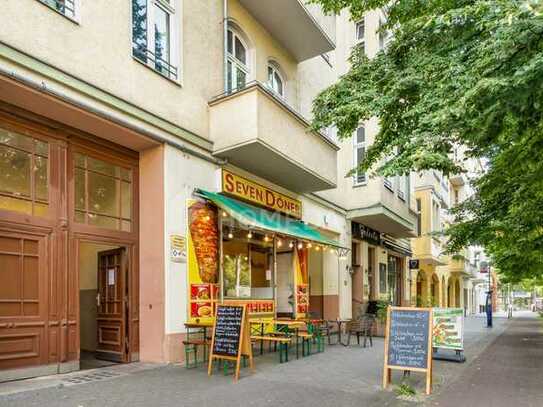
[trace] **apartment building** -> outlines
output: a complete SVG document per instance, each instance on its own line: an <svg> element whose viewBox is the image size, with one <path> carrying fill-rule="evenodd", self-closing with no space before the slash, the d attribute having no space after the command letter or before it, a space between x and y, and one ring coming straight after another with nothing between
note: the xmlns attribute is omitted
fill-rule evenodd
<svg viewBox="0 0 543 407"><path fill-rule="evenodd" d="M0 220L0 380L77 370L96 357L118 362L145 361L181 361L184 357L185 323L208 320L219 300L244 302L253 316L266 317L282 314L298 317L314 313L330 319L351 317L350 228L344 207L315 194L338 186L338 146L324 134L307 132L311 97L336 77L327 55L335 50L336 18L324 16L317 7L306 7L299 1L215 0L136 0L120 2L65 0L25 0L5 3L0 21Z"/></svg>

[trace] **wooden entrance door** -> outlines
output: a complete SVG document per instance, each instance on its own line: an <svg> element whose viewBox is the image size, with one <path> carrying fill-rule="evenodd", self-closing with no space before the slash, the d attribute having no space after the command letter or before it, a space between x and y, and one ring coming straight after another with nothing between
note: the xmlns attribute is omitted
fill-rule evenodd
<svg viewBox="0 0 543 407"><path fill-rule="evenodd" d="M96 357L100 359L122 362L128 362L129 348L129 331L127 323L128 303L128 264L126 248L119 248L98 253L98 260L97 281L98 285L97 304L97 342Z"/></svg>

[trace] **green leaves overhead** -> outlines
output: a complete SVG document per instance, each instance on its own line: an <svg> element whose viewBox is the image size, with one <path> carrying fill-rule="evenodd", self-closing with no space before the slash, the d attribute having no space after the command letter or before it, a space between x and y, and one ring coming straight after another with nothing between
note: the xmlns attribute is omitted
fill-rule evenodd
<svg viewBox="0 0 543 407"><path fill-rule="evenodd" d="M400 0L395 2L372 0L312 0L322 5L327 12L336 13L347 7L356 21L367 11L384 8L388 19L383 29L392 32L392 38L386 49L370 60L361 48L354 48L350 60L352 69L334 85L319 95L314 102L314 128L320 128L336 125L340 139L350 137L361 122L374 117L379 117L380 130L359 170L366 171L372 169L383 175L402 174L437 168L446 175L464 171L464 163L453 161L454 146L465 146L468 157L483 160L486 171L474 183L475 195L453 210L457 222L448 230L450 251L454 252L469 244L483 244L497 267L512 278L543 273L543 137L542 133L543 81L543 1L494 1ZM382 164L384 156L393 158Z"/></svg>

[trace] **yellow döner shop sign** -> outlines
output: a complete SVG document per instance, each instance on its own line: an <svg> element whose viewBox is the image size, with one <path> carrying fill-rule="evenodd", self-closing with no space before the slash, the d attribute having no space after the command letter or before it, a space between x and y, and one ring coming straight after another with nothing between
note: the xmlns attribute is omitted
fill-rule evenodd
<svg viewBox="0 0 543 407"><path fill-rule="evenodd" d="M298 218L302 218L302 205L301 201L292 198L251 181L223 169L222 172L222 190L223 192L236 197L271 209Z"/></svg>

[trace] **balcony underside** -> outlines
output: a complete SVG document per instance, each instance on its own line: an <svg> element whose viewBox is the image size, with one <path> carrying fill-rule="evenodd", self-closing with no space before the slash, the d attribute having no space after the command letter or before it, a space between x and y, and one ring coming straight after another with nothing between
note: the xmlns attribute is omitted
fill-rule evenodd
<svg viewBox="0 0 543 407"><path fill-rule="evenodd" d="M315 19L303 4L298 0L239 0L242 5L261 23L272 36L277 40L300 62L328 52L336 48L333 42L330 38L323 30Z"/></svg>
<svg viewBox="0 0 543 407"><path fill-rule="evenodd" d="M387 234L396 238L406 238L415 237L416 219L406 219L400 216L381 204L370 207L352 210L348 212L347 218L353 221L361 223L379 231Z"/></svg>
<svg viewBox="0 0 543 407"><path fill-rule="evenodd" d="M290 190L300 192L308 192L324 190L334 188L335 184L321 177L315 172L308 169L284 155L270 146L259 140L254 140L246 143L218 151L213 154L216 156L225 159L230 163L256 175L267 179Z"/></svg>

